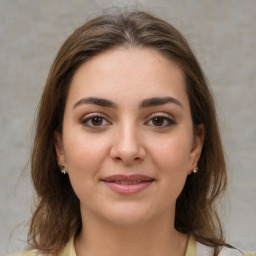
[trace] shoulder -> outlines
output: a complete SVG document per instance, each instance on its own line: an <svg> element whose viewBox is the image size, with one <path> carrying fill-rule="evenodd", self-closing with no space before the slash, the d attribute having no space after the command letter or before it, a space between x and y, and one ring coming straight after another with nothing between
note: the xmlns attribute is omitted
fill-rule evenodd
<svg viewBox="0 0 256 256"><path fill-rule="evenodd" d="M60 252L59 256L76 256L74 245L74 238L72 237L69 242L65 245L64 249ZM19 253L8 255L6 256L51 256L54 254L48 254L42 253L36 249L32 249L34 250L28 250L21 253Z"/></svg>
<svg viewBox="0 0 256 256"><path fill-rule="evenodd" d="M220 256L256 256L256 254L254 253L247 253L240 251L241 250L225 247L223 247L220 252L219 255ZM213 255L213 248L200 243L200 242L197 241L196 244L196 255L199 256L208 256Z"/></svg>
<svg viewBox="0 0 256 256"><path fill-rule="evenodd" d="M37 253L33 250L28 250L30 251L26 251L19 253L8 255L6 256L39 256L41 255Z"/></svg>
<svg viewBox="0 0 256 256"><path fill-rule="evenodd" d="M223 247L219 255L220 256L256 256L256 254L254 253L249 253L243 252L237 249L233 249L225 247Z"/></svg>

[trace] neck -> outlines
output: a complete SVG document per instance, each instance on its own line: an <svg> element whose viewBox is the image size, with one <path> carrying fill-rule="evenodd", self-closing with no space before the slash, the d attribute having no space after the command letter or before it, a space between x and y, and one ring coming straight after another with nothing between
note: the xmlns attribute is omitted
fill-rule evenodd
<svg viewBox="0 0 256 256"><path fill-rule="evenodd" d="M159 218L150 220L142 224L130 225L120 225L105 221L101 221L90 218L81 218L87 221L83 221L83 227L81 232L75 240L75 247L77 256L81 256L85 255L90 256L94 255L101 256L132 256L137 255L144 256L153 256L157 255L166 256L174 255L179 256L184 256L186 251L187 243L187 236L176 231L174 227L173 221L170 221L170 214L168 218Z"/></svg>

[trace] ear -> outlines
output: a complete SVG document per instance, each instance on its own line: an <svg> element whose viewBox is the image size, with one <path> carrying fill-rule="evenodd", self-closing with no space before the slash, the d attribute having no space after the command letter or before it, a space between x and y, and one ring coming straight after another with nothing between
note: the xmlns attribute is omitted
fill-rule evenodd
<svg viewBox="0 0 256 256"><path fill-rule="evenodd" d="M193 142L190 155L190 167L188 173L189 174L190 174L199 161L203 146L204 142L205 134L205 127L203 124L199 124L201 125L198 125L194 134Z"/></svg>
<svg viewBox="0 0 256 256"><path fill-rule="evenodd" d="M59 165L61 165L65 167L66 165L66 160L65 153L63 145L62 135L58 132L55 132L55 144L56 156L58 164Z"/></svg>

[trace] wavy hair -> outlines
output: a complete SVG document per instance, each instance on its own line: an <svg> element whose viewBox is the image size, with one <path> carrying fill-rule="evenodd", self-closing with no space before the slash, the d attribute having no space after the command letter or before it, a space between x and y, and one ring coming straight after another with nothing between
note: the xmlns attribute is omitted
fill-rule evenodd
<svg viewBox="0 0 256 256"><path fill-rule="evenodd" d="M65 104L72 77L80 65L100 53L116 47L146 47L155 49L168 58L177 63L184 73L186 80L186 88L190 103L192 118L195 129L199 124L203 124L205 128L205 138L201 156L198 163L199 173L188 176L184 188L176 202L175 228L182 233L195 235L196 240L207 245L214 246L216 256L219 247L225 244L221 225L216 208L216 203L225 190L227 182L225 162L213 98L202 70L187 42L178 30L166 22L148 13L136 11L127 11L116 14L105 14L91 20L76 30L64 43L58 53L50 70L40 102L37 119L34 142L31 154L31 171L33 184L37 195L36 203L30 225L28 237L28 244L31 249L37 249L45 253L53 253L58 255L70 238L80 232L82 223L81 218L79 201L72 188L68 177L60 173L56 157L55 144L55 131L61 132Z"/></svg>

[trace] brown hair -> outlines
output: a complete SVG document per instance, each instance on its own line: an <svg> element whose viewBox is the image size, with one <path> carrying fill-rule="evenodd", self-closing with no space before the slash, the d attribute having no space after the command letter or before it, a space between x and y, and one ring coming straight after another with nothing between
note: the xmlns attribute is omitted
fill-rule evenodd
<svg viewBox="0 0 256 256"><path fill-rule="evenodd" d="M216 209L216 203L226 188L227 178L224 157L213 99L205 78L198 62L185 39L175 28L164 21L152 15L142 12L126 12L115 15L107 14L94 19L77 29L65 42L59 51L50 71L42 96L39 109L35 136L31 159L32 180L37 194L37 204L31 222L28 238L30 248L38 249L43 252L58 254L70 238L81 231L81 219L79 201L72 188L68 176L61 175L57 162L54 144L55 140L54 136L56 131L61 132L64 109L70 83L73 75L79 66L90 58L104 51L120 46L129 47L129 46L154 48L177 63L185 74L187 91L190 103L193 121L195 129L200 124L204 124L206 134L201 156L198 163L199 173L188 176L183 190L177 200L176 207L175 228L182 233L193 234L198 241L214 247L216 252L217 247L225 244L222 229Z"/></svg>

